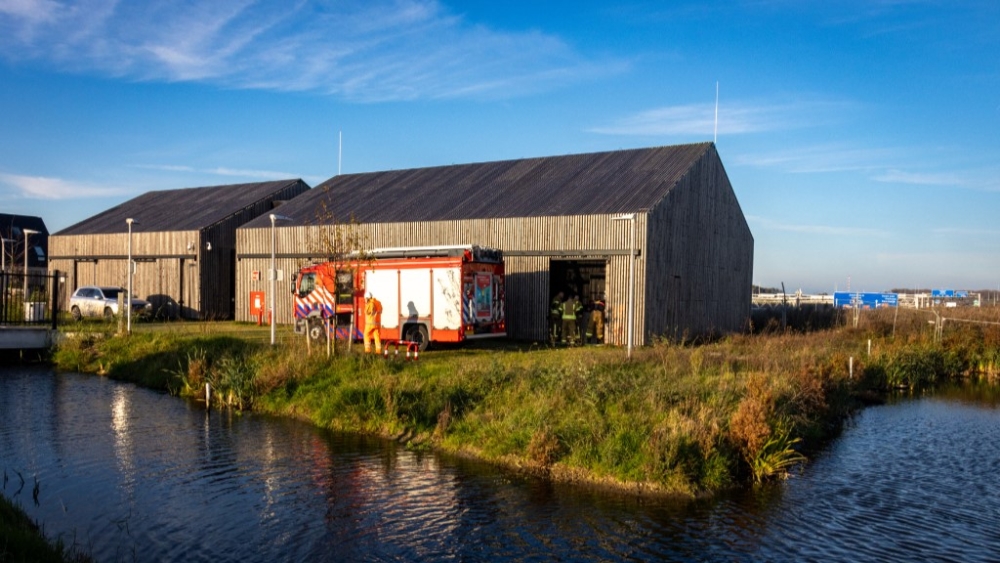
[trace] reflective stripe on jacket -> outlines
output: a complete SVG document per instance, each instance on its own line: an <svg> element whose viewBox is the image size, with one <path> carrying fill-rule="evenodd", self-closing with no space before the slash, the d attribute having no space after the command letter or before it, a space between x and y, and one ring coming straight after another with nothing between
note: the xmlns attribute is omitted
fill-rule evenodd
<svg viewBox="0 0 1000 563"><path fill-rule="evenodd" d="M366 326L380 326L381 324L382 304L374 297L367 300L365 304Z"/></svg>

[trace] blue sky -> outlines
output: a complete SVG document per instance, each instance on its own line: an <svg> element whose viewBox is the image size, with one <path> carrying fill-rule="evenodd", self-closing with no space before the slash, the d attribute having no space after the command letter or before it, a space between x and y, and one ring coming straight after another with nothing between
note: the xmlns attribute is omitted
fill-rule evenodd
<svg viewBox="0 0 1000 563"><path fill-rule="evenodd" d="M711 141L715 133L715 102L718 83L718 149L755 238L754 283L809 291L884 290L896 287L1000 289L1000 1L813 0L550 2L463 2L415 0L312 2L266 1L250 2L0 0L0 212L40 215L53 232L146 191L300 177L314 185L338 173L338 131L343 134L342 171L348 173Z"/></svg>

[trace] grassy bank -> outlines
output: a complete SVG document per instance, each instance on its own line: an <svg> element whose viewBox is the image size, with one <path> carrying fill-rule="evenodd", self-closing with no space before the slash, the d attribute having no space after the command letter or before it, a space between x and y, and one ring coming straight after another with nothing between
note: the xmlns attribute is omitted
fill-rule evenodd
<svg viewBox="0 0 1000 563"><path fill-rule="evenodd" d="M599 347L554 349L530 345L456 349L427 353L417 362L396 362L340 351L332 360L315 347L310 355L302 341L288 338L273 348L248 334L217 334L205 331L141 331L128 338L108 336L69 339L56 351L55 360L60 369L99 373L184 395L202 396L205 382L211 383L218 404L297 417L326 428L387 436L416 448L435 448L566 479L606 484L633 489L695 495L742 483L781 477L841 428L844 419L864 400L896 386L920 387L947 377L995 377L1000 366L1000 326L953 322L939 342L922 312L867 312L860 323L815 332L775 331L768 321L753 334L728 337L712 343L684 344L661 342L637 350L630 362L622 349Z"/></svg>
<svg viewBox="0 0 1000 563"><path fill-rule="evenodd" d="M8 563L40 563L44 562L59 563L69 562L84 563L91 561L89 557L72 548L68 548L61 542L47 542L39 527L16 505L0 494L0 562Z"/></svg>

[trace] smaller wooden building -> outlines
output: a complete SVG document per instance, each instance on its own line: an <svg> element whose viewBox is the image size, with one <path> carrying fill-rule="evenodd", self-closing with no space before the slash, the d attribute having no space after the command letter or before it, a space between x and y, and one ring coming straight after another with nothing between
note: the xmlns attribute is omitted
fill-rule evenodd
<svg viewBox="0 0 1000 563"><path fill-rule="evenodd" d="M66 273L60 307L65 308L69 296L78 286L91 285L127 286L129 248L134 262L133 293L138 297L149 300L160 315L173 318L208 319L232 319L234 315L236 228L310 189L301 179L275 181L148 192L58 232L49 238L49 268ZM131 235L127 219L132 219Z"/></svg>

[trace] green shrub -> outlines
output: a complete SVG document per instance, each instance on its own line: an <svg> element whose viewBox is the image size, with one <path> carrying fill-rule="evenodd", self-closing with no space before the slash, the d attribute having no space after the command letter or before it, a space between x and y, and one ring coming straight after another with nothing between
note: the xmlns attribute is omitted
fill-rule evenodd
<svg viewBox="0 0 1000 563"><path fill-rule="evenodd" d="M760 483L769 478L784 478L793 467L806 461L805 457L793 447L802 440L798 438L792 438L789 431L785 430L771 435L757 453L751 463L752 474L755 483Z"/></svg>

